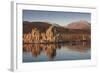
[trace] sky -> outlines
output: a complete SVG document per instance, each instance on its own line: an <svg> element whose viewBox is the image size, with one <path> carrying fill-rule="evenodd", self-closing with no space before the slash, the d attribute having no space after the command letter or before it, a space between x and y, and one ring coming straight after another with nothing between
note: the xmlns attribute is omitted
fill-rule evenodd
<svg viewBox="0 0 100 73"><path fill-rule="evenodd" d="M37 21L48 22L61 25L64 26L72 22L82 20L88 21L90 24L91 20L91 13L84 13L80 12L82 13L78 12L62 12L50 11L46 11L32 10L23 10L23 21L28 21L32 22Z"/></svg>

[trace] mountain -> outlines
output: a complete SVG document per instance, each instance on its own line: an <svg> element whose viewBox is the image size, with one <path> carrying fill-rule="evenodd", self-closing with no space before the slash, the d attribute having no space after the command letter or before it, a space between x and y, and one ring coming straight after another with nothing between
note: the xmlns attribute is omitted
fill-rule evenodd
<svg viewBox="0 0 100 73"><path fill-rule="evenodd" d="M66 26L65 27L69 29L91 29L91 24L89 22L82 20L74 22L73 22L69 24Z"/></svg>
<svg viewBox="0 0 100 73"><path fill-rule="evenodd" d="M67 25L69 26L63 26L65 27L58 25L60 24L55 24L47 22L39 22L41 21L33 22L23 21L23 33L29 33L33 30L32 29L36 28L41 32L46 32L47 30L50 26L55 26L52 28L55 28L58 33L90 33L91 31L90 30L91 28L90 23L89 23L85 21L81 21L73 22L69 24ZM83 29L84 29L84 30L83 31ZM87 30L86 31L86 29L87 29Z"/></svg>
<svg viewBox="0 0 100 73"><path fill-rule="evenodd" d="M55 23L51 25L58 27L61 25Z"/></svg>
<svg viewBox="0 0 100 73"><path fill-rule="evenodd" d="M24 21L23 24L23 33L28 33L32 31L32 29L37 28L39 31L44 32L51 26L55 26L53 27L59 32L67 32L68 30L68 29L63 27L58 24L54 24L47 22L32 22Z"/></svg>
<svg viewBox="0 0 100 73"><path fill-rule="evenodd" d="M32 22L24 21L23 24L23 33L28 33L32 31L32 29L36 28L42 32L43 32L48 29L51 25L50 23L44 22Z"/></svg>

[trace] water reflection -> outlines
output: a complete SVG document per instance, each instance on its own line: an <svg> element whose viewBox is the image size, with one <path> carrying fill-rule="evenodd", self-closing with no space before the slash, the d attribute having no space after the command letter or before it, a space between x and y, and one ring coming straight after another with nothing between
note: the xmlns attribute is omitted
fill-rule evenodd
<svg viewBox="0 0 100 73"><path fill-rule="evenodd" d="M78 43L74 42L69 42L71 43L65 43L51 44L23 44L23 62L28 62L41 61L56 60L67 60L68 59L69 60L73 59L71 60L78 59L89 59L90 57L90 42L76 42Z"/></svg>

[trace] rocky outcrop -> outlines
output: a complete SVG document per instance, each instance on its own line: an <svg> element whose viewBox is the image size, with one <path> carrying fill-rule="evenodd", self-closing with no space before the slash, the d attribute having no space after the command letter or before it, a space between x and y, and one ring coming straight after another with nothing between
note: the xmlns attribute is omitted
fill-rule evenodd
<svg viewBox="0 0 100 73"><path fill-rule="evenodd" d="M36 28L32 29L31 33L25 34L23 36L23 42L26 43L43 43L52 42L56 42L57 41L56 37L57 38L60 36L55 32L56 28L55 30L54 26L50 26L46 31L47 32L42 32L40 31Z"/></svg>
<svg viewBox="0 0 100 73"><path fill-rule="evenodd" d="M31 33L27 33L29 34L23 34L23 43L32 43L32 38Z"/></svg>

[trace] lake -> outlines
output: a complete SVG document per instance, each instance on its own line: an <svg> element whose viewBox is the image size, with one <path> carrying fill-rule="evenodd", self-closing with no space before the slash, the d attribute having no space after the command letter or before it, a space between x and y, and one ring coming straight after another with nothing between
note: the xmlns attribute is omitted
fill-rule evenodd
<svg viewBox="0 0 100 73"><path fill-rule="evenodd" d="M55 43L51 44L23 44L23 63L34 62L49 61L62 61L67 60L65 61L70 60L82 60L91 59L91 47L90 42L68 42L66 43L57 43L53 44Z"/></svg>

